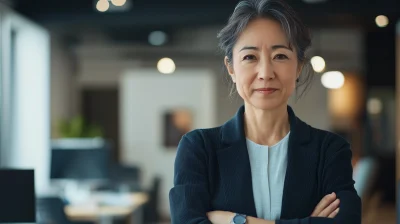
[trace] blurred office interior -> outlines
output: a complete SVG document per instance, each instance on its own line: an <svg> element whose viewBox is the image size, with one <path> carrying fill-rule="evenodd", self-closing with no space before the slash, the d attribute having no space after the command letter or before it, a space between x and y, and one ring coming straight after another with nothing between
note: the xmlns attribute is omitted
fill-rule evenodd
<svg viewBox="0 0 400 224"><path fill-rule="evenodd" d="M41 0L1 0L0 5L0 90L0 168L35 169L36 218L38 223L170 223L168 194L173 184L173 172L176 147L182 135L193 129L219 126L232 117L243 102L237 94L231 96L222 55L218 50L217 33L225 24L237 1L229 0L210 1L154 0L69 0L63 1ZM348 140L352 145L355 186L363 202L363 223L396 223L396 207L397 183L400 178L400 157L395 155L400 149L400 2L396 0L384 0L373 2L358 0L287 0L310 28L313 36L313 45L308 54L312 60L312 68L315 72L311 89L301 99L291 99L290 103L297 115L312 126L336 132ZM9 195L18 194L11 189Z"/></svg>

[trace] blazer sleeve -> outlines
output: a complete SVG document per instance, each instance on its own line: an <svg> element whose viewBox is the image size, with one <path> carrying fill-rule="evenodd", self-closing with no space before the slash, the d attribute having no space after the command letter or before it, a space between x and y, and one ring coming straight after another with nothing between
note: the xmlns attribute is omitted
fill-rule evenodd
<svg viewBox="0 0 400 224"><path fill-rule="evenodd" d="M202 146L198 143L196 144L194 140L186 135L181 140L178 146L174 170L174 186L170 191L169 195L170 203L171 218L172 224L211 224L207 217L206 213L210 211L210 194L208 190L207 163L207 156Z"/></svg>
<svg viewBox="0 0 400 224"><path fill-rule="evenodd" d="M361 200L354 187L353 170L351 162L352 154L349 143L337 136L330 136L332 137L329 143L325 144L327 148L325 159L325 163L323 171L323 188L325 195L335 192L337 196L340 200L339 211L335 218L320 218L308 217L303 219L283 220L276 221L276 224L332 224L336 223L345 224L361 224Z"/></svg>

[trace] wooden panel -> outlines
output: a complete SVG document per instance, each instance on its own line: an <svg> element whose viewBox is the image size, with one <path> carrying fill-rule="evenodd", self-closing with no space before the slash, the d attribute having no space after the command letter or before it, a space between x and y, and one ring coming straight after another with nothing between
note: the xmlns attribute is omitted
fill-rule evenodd
<svg viewBox="0 0 400 224"><path fill-rule="evenodd" d="M397 114L396 121L396 148L397 146L396 152L397 156L397 160L396 164L397 164L396 174L397 178L397 183L400 179L400 22L399 20L398 24L396 39L396 67L397 65L396 72L396 93L397 109L396 116Z"/></svg>
<svg viewBox="0 0 400 224"><path fill-rule="evenodd" d="M128 195L131 201L131 205L107 205L97 206L95 203L99 195L93 195L88 202L89 203L78 205L67 205L64 210L68 218L73 221L95 221L99 220L103 217L112 217L116 218L120 217L121 218L126 217L132 214L137 209L148 201L148 195L145 193L135 193Z"/></svg>

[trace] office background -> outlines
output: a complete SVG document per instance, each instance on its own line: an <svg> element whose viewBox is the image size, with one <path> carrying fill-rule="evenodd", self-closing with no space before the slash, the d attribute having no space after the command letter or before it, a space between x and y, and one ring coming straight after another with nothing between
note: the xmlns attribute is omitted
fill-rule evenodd
<svg viewBox="0 0 400 224"><path fill-rule="evenodd" d="M146 199L142 206L143 222L169 223L168 192L173 183L173 164L177 139L189 129L221 125L233 115L242 102L236 94L231 96L222 56L218 51L216 34L226 21L237 1L228 0L191 2L174 0L169 1L101 0L38 1L10 0L0 2L1 45L0 138L0 164L2 168L34 169L36 198L60 197L64 206L82 204L91 200L91 191L126 194L146 193ZM395 205L396 186L399 179L396 156L400 144L399 91L396 85L400 79L400 31L399 24L400 6L397 0L385 0L375 4L358 0L322 1L290 0L291 4L312 30L313 46L308 54L315 59L312 69L316 71L311 89L299 100L291 99L290 103L299 117L313 126L339 133L351 142L353 151L356 183L365 205L364 223L393 223L396 218ZM100 202L85 203L86 207L99 203L126 206L130 201L126 198L102 194ZM156 221L146 218L146 210L148 214L158 213ZM111 216L111 221L121 219Z"/></svg>

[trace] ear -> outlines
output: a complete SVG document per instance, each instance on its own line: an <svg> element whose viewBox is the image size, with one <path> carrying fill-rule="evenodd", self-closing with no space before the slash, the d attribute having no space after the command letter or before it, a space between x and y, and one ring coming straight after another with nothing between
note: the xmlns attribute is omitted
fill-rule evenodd
<svg viewBox="0 0 400 224"><path fill-rule="evenodd" d="M297 80L300 76L304 65L304 63L300 63L298 66L297 71L296 78Z"/></svg>
<svg viewBox="0 0 400 224"><path fill-rule="evenodd" d="M224 63L228 72L232 79L234 83L236 82L236 78L234 72L232 62L231 63L229 59L226 55L224 59Z"/></svg>

